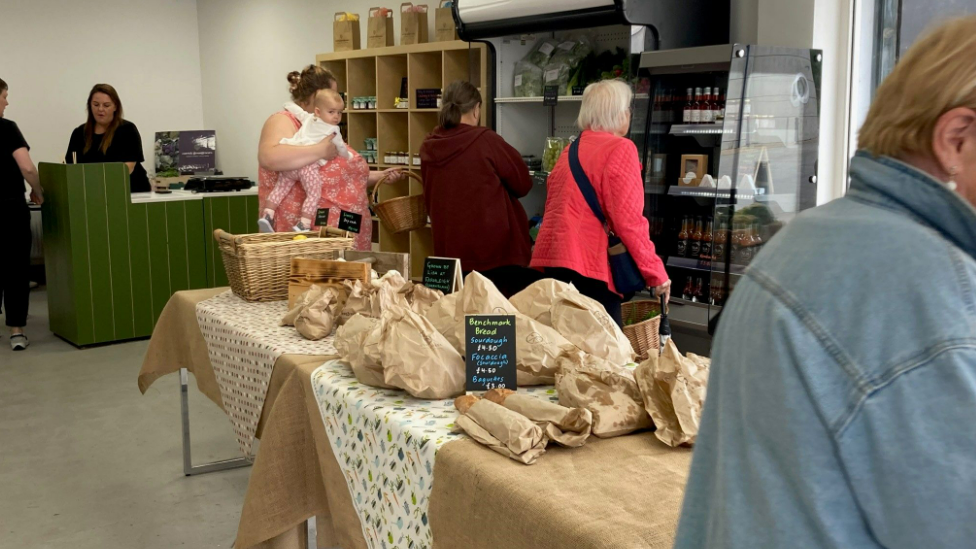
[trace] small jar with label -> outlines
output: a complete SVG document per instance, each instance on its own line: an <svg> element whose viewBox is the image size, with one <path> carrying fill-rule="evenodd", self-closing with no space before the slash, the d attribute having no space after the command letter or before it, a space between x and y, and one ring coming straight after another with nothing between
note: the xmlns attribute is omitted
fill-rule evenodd
<svg viewBox="0 0 976 549"><path fill-rule="evenodd" d="M443 96L441 92L437 94L436 103L436 107L438 108L442 108L442 100Z"/></svg>
<svg viewBox="0 0 976 549"><path fill-rule="evenodd" d="M414 154L413 157L413 166L419 167L421 164L421 158L419 154Z"/></svg>
<svg viewBox="0 0 976 549"><path fill-rule="evenodd" d="M383 164L392 164L391 160L392 156L392 153L388 152L384 154Z"/></svg>
<svg viewBox="0 0 976 549"><path fill-rule="evenodd" d="M376 96L369 96L367 100L367 108L375 110L377 101Z"/></svg>
<svg viewBox="0 0 976 549"><path fill-rule="evenodd" d="M399 154L398 159L398 163L401 165L408 165L408 158L409 156L407 152L403 151L402 150Z"/></svg>

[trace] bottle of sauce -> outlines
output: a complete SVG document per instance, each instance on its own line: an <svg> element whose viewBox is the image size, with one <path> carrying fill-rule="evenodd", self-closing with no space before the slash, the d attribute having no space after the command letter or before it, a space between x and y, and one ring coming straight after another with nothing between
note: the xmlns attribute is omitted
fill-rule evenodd
<svg viewBox="0 0 976 549"><path fill-rule="evenodd" d="M687 101L685 104L683 112L683 118L682 120L684 124L692 124L692 113L694 105L693 94L692 88L687 88L686 94Z"/></svg>
<svg viewBox="0 0 976 549"><path fill-rule="evenodd" d="M703 278L699 277L696 282L694 286L692 301L700 303L707 303L704 297L704 287Z"/></svg>
<svg viewBox="0 0 976 549"><path fill-rule="evenodd" d="M709 217L705 231L702 238L700 250L700 259L708 261L713 260L713 223L711 218Z"/></svg>
<svg viewBox="0 0 976 549"><path fill-rule="evenodd" d="M742 239L741 222L734 220L731 235L730 245L731 247L731 261L735 264L742 264Z"/></svg>
<svg viewBox="0 0 976 549"><path fill-rule="evenodd" d="M700 103L700 120L702 124L709 124L714 123L711 99L711 87L705 87Z"/></svg>
<svg viewBox="0 0 976 549"><path fill-rule="evenodd" d="M688 249L689 241L688 218L683 216L681 230L678 234L678 238L675 255L679 257L688 257L689 250Z"/></svg>
<svg viewBox="0 0 976 549"><path fill-rule="evenodd" d="M693 301L694 288L694 284L691 276L686 277L686 283L683 290L682 295L683 299L689 301Z"/></svg>
<svg viewBox="0 0 976 549"><path fill-rule="evenodd" d="M728 241L728 228L725 221L720 221L719 229L715 235L712 246L712 256L717 261L726 261L725 253Z"/></svg>
<svg viewBox="0 0 976 549"><path fill-rule="evenodd" d="M702 116L701 104L702 88L695 88L694 95L694 101L691 108L691 124L698 124L702 123L701 114Z"/></svg>
<svg viewBox="0 0 976 549"><path fill-rule="evenodd" d="M698 217L692 233L691 232L689 247L689 257L696 259L700 259L701 248L701 244L703 237L702 221L700 217Z"/></svg>
<svg viewBox="0 0 976 549"><path fill-rule="evenodd" d="M724 119L724 107L720 95L720 88L714 87L712 94L712 117L714 121L716 121Z"/></svg>

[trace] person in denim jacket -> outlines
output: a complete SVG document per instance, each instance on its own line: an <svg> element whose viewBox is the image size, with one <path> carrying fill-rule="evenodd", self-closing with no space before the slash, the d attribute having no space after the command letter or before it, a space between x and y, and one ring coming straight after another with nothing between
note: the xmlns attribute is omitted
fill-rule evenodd
<svg viewBox="0 0 976 549"><path fill-rule="evenodd" d="M799 216L757 256L723 312L714 343L710 385L676 539L676 548L976 548L976 208L976 16L947 22L913 45L881 86L859 135L859 149L851 164L849 194Z"/></svg>

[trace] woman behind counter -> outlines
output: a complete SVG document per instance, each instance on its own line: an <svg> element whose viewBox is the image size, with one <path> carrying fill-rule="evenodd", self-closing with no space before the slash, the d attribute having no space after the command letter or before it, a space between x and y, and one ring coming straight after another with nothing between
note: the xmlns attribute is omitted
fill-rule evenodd
<svg viewBox="0 0 976 549"><path fill-rule="evenodd" d="M527 268L531 257L531 244L526 213L518 199L525 196L531 190L532 180L520 153L490 129L479 126L482 99L479 91L469 82L457 81L448 86L444 95L438 126L425 140L420 149L424 195L431 222L435 256L459 258L463 272L477 271L493 282L504 295L511 296L541 276L537 272Z"/></svg>
<svg viewBox="0 0 976 549"><path fill-rule="evenodd" d="M88 117L86 123L78 127L72 132L65 158L65 163L92 163L123 162L128 166L130 174L130 192L149 192L151 189L146 171L141 164L144 160L141 136L133 123L124 119L122 103L114 87L107 84L96 84L90 92L87 104Z"/></svg>

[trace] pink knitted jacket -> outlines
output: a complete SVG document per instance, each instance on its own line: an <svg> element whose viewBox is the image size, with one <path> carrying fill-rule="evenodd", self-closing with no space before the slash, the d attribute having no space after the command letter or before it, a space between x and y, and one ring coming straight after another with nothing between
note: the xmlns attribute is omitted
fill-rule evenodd
<svg viewBox="0 0 976 549"><path fill-rule="evenodd" d="M606 132L584 131L580 138L580 162L599 198L601 207L611 228L619 236L634 258L649 287L656 287L667 281L669 277L649 238L649 224L643 215L644 194L637 148L632 141ZM608 240L604 229L588 206L570 171L567 148L561 155L548 180L548 192L543 221L532 256L531 267L558 267L570 269L584 276L606 282L611 290L615 291L609 267L607 252Z"/></svg>

